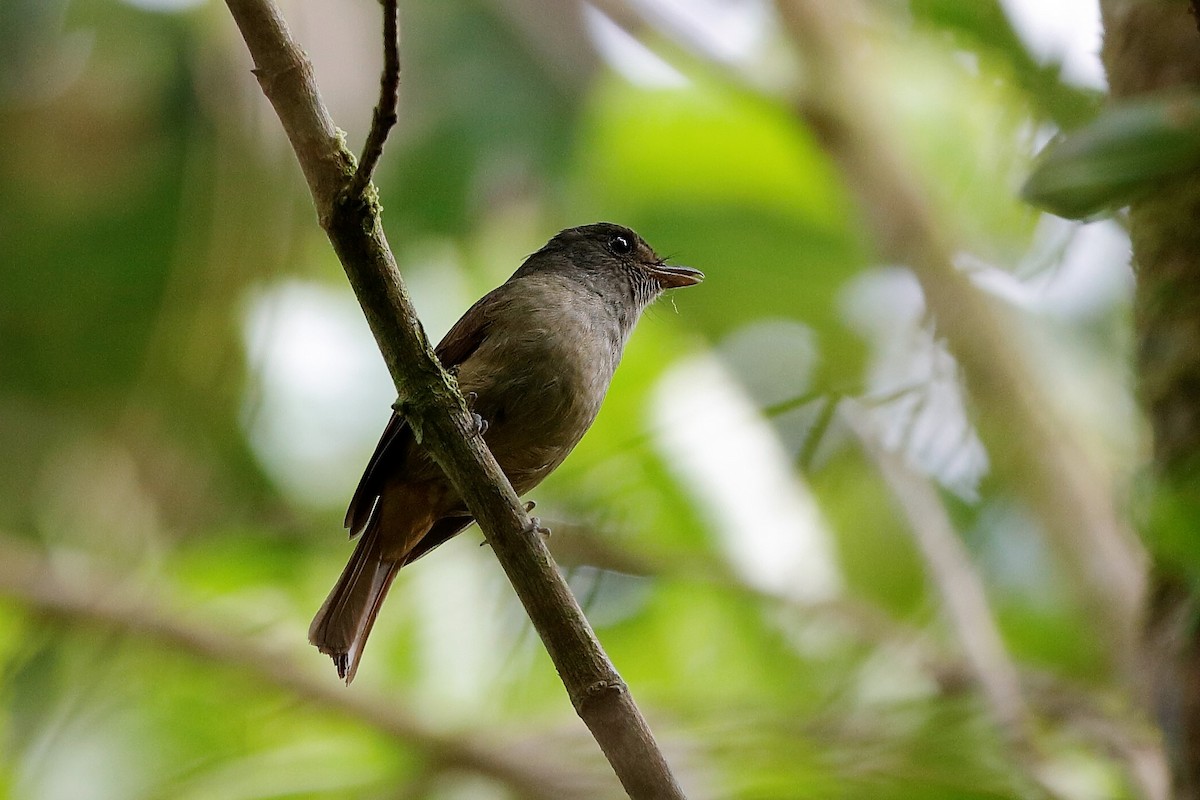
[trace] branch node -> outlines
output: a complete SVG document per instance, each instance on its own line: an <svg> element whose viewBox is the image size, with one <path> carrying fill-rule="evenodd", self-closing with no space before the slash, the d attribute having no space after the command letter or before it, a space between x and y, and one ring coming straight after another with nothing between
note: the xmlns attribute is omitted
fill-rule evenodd
<svg viewBox="0 0 1200 800"><path fill-rule="evenodd" d="M598 681L588 686L580 696L575 699L575 707L581 715L589 705L610 695L622 695L628 691L627 686L621 679L610 680Z"/></svg>

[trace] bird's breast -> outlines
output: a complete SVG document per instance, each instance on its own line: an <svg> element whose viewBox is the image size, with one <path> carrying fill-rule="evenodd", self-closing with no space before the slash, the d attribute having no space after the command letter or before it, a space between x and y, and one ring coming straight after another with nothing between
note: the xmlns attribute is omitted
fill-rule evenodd
<svg viewBox="0 0 1200 800"><path fill-rule="evenodd" d="M488 422L487 443L518 492L527 491L558 466L584 435L596 417L620 357L624 339L616 322L582 298L579 302L558 304L533 302L519 313L521 325L507 326L503 335L491 336L461 367L458 380L464 392L476 392L476 412Z"/></svg>

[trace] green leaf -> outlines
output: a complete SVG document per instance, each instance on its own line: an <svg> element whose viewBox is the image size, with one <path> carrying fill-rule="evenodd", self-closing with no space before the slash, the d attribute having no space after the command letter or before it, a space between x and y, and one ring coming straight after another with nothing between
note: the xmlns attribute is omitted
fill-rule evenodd
<svg viewBox="0 0 1200 800"><path fill-rule="evenodd" d="M1022 195L1028 201L1063 217L1081 219L1128 204L1154 183L1200 167L1200 95L1172 93L1148 100L1115 106L1105 111L1093 122L1051 143L1039 157L1039 163L1023 187Z"/></svg>
<svg viewBox="0 0 1200 800"><path fill-rule="evenodd" d="M939 33L948 34L957 49L972 51L991 63L990 69L985 62L983 71L1015 85L1026 95L1038 117L1052 120L1062 126L1073 127L1093 118L1097 112L1100 94L1094 90L1073 85L1062 80L1061 65L1052 58L1046 63L1031 54L1015 29L1003 5L997 0L973 0L969 3L958 0L910 0L909 9L915 22L926 25Z"/></svg>

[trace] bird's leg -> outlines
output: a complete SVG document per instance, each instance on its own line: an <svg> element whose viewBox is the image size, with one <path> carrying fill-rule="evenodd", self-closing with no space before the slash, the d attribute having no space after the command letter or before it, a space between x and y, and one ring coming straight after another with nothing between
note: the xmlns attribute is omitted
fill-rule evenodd
<svg viewBox="0 0 1200 800"><path fill-rule="evenodd" d="M531 533L539 533L545 540L549 540L552 534L551 530L541 525L539 517L534 516L530 516L530 524L525 530ZM524 509L527 513L531 511L535 508L536 504L533 500L524 503ZM479 546L482 547L489 545L486 539L480 542Z"/></svg>
<svg viewBox="0 0 1200 800"><path fill-rule="evenodd" d="M471 391L466 393L465 398L468 410L470 411L475 424L475 434L481 438L487 433L489 423L473 410L478 397L476 392Z"/></svg>
<svg viewBox="0 0 1200 800"><path fill-rule="evenodd" d="M526 529L530 532L540 534L546 541L550 538L552 533L550 529L542 526L539 517L535 516L530 516L530 526ZM533 501L526 501L525 508L526 513L532 511L537 504Z"/></svg>

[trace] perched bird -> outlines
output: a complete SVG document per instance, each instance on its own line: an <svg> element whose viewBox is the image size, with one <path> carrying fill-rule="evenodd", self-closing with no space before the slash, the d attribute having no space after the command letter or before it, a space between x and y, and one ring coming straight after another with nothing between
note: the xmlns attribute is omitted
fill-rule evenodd
<svg viewBox="0 0 1200 800"><path fill-rule="evenodd" d="M632 230L608 222L562 230L522 264L509 280L474 304L446 335L436 349L437 358L453 373L482 423L484 439L518 494L530 491L563 462L594 421L629 336L643 309L666 289L698 284L704 277L697 269L668 265ZM309 641L334 660L339 676L349 683L355 676L366 641L387 592L399 569L445 542L474 521L463 502L429 454L417 444L403 416L393 414L349 504L344 525L360 540L344 571L309 627Z"/></svg>

